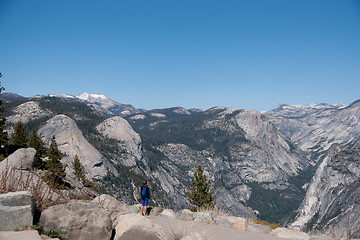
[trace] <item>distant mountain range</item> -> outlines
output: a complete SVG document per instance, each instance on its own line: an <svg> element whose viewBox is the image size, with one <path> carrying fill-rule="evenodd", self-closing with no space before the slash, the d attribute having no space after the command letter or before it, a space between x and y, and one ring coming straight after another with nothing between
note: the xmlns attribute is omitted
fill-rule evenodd
<svg viewBox="0 0 360 240"><path fill-rule="evenodd" d="M360 218L360 210L357 206L358 202L360 175L359 149L360 127L360 100L349 105L339 104L280 105L274 109L265 113L252 110L235 109L215 107L204 111L196 109L185 109L180 107L152 110L137 109L132 106L115 102L104 95L83 93L76 97L64 94L24 98L15 94L4 94L0 96L6 107L7 130L11 133L15 123L20 120L26 124L26 130L39 129L47 143L54 133L59 142L59 149L69 158L63 159L71 172L70 159L76 154L85 166L87 176L95 179L102 190L128 203L134 203L138 195L138 186L144 177L150 180L154 203L180 209L186 207L188 202L185 196L186 188L196 166L201 164L211 182L218 206L234 214L279 222L303 229L317 229L333 233L345 228L355 234L360 234L359 224L345 225L349 222L357 223Z"/></svg>

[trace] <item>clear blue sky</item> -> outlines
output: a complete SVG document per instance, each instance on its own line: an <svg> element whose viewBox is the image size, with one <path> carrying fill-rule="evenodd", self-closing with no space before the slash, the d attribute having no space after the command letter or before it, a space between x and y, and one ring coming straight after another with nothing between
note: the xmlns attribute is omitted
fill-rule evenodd
<svg viewBox="0 0 360 240"><path fill-rule="evenodd" d="M292 104L352 102L360 98L360 0L165 0L161 1L153 0L112 0L0 0L0 71L3 75L1 81L7 92L12 92L25 96L65 93L77 95L83 92L105 94L118 102L131 104L136 107L150 109L177 106L206 109L216 106L263 110L270 110L280 103Z"/></svg>

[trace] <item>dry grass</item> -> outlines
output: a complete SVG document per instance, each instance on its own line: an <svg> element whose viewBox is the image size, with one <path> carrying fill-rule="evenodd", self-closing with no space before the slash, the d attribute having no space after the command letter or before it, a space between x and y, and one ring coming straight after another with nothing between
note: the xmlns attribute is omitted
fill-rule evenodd
<svg viewBox="0 0 360 240"><path fill-rule="evenodd" d="M251 219L250 222L256 224L264 225L269 226L273 229L275 229L283 226L279 225L281 224L276 223L272 223L262 220L255 219Z"/></svg>
<svg viewBox="0 0 360 240"><path fill-rule="evenodd" d="M38 211L42 211L47 208L54 205L67 202L70 200L65 198L61 191L52 190L40 177L37 172L33 171L19 170L14 168L10 168L7 164L5 168L0 174L0 194L11 192L22 191L31 191L34 198L35 207Z"/></svg>
<svg viewBox="0 0 360 240"><path fill-rule="evenodd" d="M169 229L172 235L174 240L179 240L188 235L191 233L191 230L193 226L193 223L188 221L175 220L175 219L169 221Z"/></svg>
<svg viewBox="0 0 360 240"><path fill-rule="evenodd" d="M207 207L201 207L196 211L201 212L208 212L212 213L213 218L215 218L219 216L234 216L228 212L227 212L216 207L211 208Z"/></svg>

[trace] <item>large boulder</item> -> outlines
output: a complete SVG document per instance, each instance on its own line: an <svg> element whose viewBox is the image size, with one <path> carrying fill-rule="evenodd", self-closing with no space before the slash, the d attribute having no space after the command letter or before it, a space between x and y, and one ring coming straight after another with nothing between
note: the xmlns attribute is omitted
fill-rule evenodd
<svg viewBox="0 0 360 240"><path fill-rule="evenodd" d="M215 219L215 223L218 225L220 225L232 228L232 227L236 222L237 224L237 217L233 216L217 216Z"/></svg>
<svg viewBox="0 0 360 240"><path fill-rule="evenodd" d="M270 235L281 238L284 238L296 240L310 240L310 239L309 235L303 232L296 230L284 228L275 228L270 234Z"/></svg>
<svg viewBox="0 0 360 240"><path fill-rule="evenodd" d="M181 238L180 240L204 240L208 239L202 234L197 232L192 232L194 233L189 233L191 234L187 235L186 236Z"/></svg>
<svg viewBox="0 0 360 240"><path fill-rule="evenodd" d="M34 161L34 157L37 151L33 148L22 148L17 150L12 154L2 161L0 163L0 177L4 175L7 171L16 170L31 170Z"/></svg>
<svg viewBox="0 0 360 240"><path fill-rule="evenodd" d="M187 221L195 219L194 218L194 213L188 209L184 209L182 210L177 212L175 218L176 216L176 219Z"/></svg>
<svg viewBox="0 0 360 240"><path fill-rule="evenodd" d="M237 217L236 216L236 220L235 222L232 226L233 229L237 229L242 231L246 231L248 227L249 222L248 219Z"/></svg>
<svg viewBox="0 0 360 240"><path fill-rule="evenodd" d="M0 195L0 231L11 231L18 230L23 228L33 226L33 219L34 205L33 198L31 192L27 191L22 191L20 192L12 192Z"/></svg>
<svg viewBox="0 0 360 240"><path fill-rule="evenodd" d="M42 240L42 239L36 230L27 230L25 231L0 231L0 239L3 240Z"/></svg>
<svg viewBox="0 0 360 240"><path fill-rule="evenodd" d="M59 231L63 239L80 240L85 240L110 239L112 232L112 224L109 212L96 203L92 202L78 201L74 201L67 203L53 206L43 211L40 218L40 222L45 230L55 229Z"/></svg>
<svg viewBox="0 0 360 240"><path fill-rule="evenodd" d="M174 219L175 217L175 212L173 210L169 209L164 209L160 214L160 216L166 217Z"/></svg>
<svg viewBox="0 0 360 240"><path fill-rule="evenodd" d="M209 224L214 224L215 222L213 217L213 213L209 211L210 212L195 212L193 216L194 216L194 220L197 221Z"/></svg>
<svg viewBox="0 0 360 240"><path fill-rule="evenodd" d="M139 214L131 214L127 215L122 215L118 217L116 224L115 232L116 232L114 240L135 240L133 239L140 240L171 240L173 239L170 233L164 228L158 225L151 223L149 219Z"/></svg>
<svg viewBox="0 0 360 240"><path fill-rule="evenodd" d="M112 223L115 223L116 220L119 215L122 215L131 213L129 209L129 206L125 204L120 202L115 198L107 194L102 194L94 199L92 202L96 203L100 205L110 213L111 217Z"/></svg>
<svg viewBox="0 0 360 240"><path fill-rule="evenodd" d="M270 226L264 225L259 224L249 223L247 227L247 231L252 232L265 234L269 234L272 230Z"/></svg>

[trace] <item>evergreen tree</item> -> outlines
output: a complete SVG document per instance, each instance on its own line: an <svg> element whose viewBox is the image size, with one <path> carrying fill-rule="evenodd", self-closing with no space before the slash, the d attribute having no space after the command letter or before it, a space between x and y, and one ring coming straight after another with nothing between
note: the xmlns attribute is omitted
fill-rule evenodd
<svg viewBox="0 0 360 240"><path fill-rule="evenodd" d="M85 173L83 165L81 164L77 155L75 155L73 163L73 166L76 176L83 181L84 181L85 177Z"/></svg>
<svg viewBox="0 0 360 240"><path fill-rule="evenodd" d="M24 127L23 123L20 121L16 123L15 127L14 134L13 134L10 142L11 142L12 151L15 151L20 148L26 148L28 145L28 139L27 134Z"/></svg>
<svg viewBox="0 0 360 240"><path fill-rule="evenodd" d="M191 205L188 208L193 211L197 211L200 207L211 208L215 207L215 203L213 195L213 191L210 191L210 182L206 177L201 166L199 165L194 174L194 179L191 179L191 183L188 187L188 191L186 192L186 196L189 200Z"/></svg>
<svg viewBox="0 0 360 240"><path fill-rule="evenodd" d="M56 188L62 188L64 187L64 183L63 179L64 179L66 175L65 170L61 162L59 161L62 159L62 155L58 149L58 145L57 145L55 136L53 135L48 151L48 158L50 158L46 161L45 168L48 171L46 176L46 180Z"/></svg>
<svg viewBox="0 0 360 240"><path fill-rule="evenodd" d="M3 114L5 110L5 108L1 100L0 101L0 161L4 158L6 157L6 150L8 142L8 136L6 132L4 131L5 127L5 119L3 116ZM1 81L0 84L0 95L2 91L5 90L1 85ZM2 76L1 71L0 73L0 79Z"/></svg>
<svg viewBox="0 0 360 240"><path fill-rule="evenodd" d="M45 162L41 159L46 156L47 148L46 150L45 144L41 138L37 133L36 130L33 130L30 137L29 143L29 147L31 147L35 149L36 151L34 163L34 167L40 169L44 169L45 165Z"/></svg>

